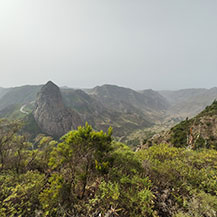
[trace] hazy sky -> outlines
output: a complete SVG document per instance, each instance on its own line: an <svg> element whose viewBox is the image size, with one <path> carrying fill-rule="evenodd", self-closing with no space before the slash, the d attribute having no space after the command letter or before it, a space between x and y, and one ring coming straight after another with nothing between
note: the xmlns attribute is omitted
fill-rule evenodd
<svg viewBox="0 0 217 217"><path fill-rule="evenodd" d="M66 85L72 87L91 87L107 83L130 87L136 89L176 89L194 87L208 87L217 86L217 0L0 0L0 86L14 86L26 84L37 84L44 83L48 80L52 80L61 86Z"/></svg>

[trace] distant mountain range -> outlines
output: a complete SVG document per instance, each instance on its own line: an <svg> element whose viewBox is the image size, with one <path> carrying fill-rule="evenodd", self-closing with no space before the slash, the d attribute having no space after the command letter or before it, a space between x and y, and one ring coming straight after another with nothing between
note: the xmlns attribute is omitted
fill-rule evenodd
<svg viewBox="0 0 217 217"><path fill-rule="evenodd" d="M208 105L212 103L217 97L217 88L207 89L190 89L175 91L161 91L147 90L137 91L127 88L111 85L98 86L92 89L74 89L66 87L59 88L51 81L44 85L28 85L20 87L10 88L0 88L0 119L5 117L10 119L23 118L27 120L31 120L31 124L36 124L38 128L43 132L53 136L61 136L68 130L83 124L87 121L97 130L105 130L110 126L114 127L115 136L123 137L136 130L152 126L159 122L162 123L167 122L172 118L176 117L178 121L187 117L191 117L204 109ZM36 129L36 127L29 127L29 129ZM50 126L46 125L49 121Z"/></svg>
<svg viewBox="0 0 217 217"><path fill-rule="evenodd" d="M168 110L168 114L179 116L183 118L187 116L192 117L194 116L203 110L206 106L211 104L216 98L217 100L217 87L213 87L215 88L207 89L186 89L174 91L159 91L159 93L167 99L170 105L169 109Z"/></svg>

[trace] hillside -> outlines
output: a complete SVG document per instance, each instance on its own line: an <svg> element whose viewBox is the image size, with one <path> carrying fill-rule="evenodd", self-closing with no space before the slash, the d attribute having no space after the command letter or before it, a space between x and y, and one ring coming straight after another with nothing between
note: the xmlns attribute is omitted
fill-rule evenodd
<svg viewBox="0 0 217 217"><path fill-rule="evenodd" d="M204 88L193 88L191 89L184 89L171 91L169 90L165 90L159 91L159 95L160 94L168 100L171 105L173 105L177 103L182 102L190 98L192 98L201 94L202 94L208 90Z"/></svg>
<svg viewBox="0 0 217 217"><path fill-rule="evenodd" d="M0 216L56 216L60 217L71 216L87 217L91 216L114 217L112 216L128 217L137 216L168 217L201 216L215 217L217 213L217 168L217 142L217 100L194 118L183 121L165 133L156 135L135 152L128 145L137 146L133 142L140 141L139 135L143 134L143 130L137 131L134 129L146 129L147 137L151 137L153 133L150 129L157 130L158 124L153 125L145 119L146 115L143 109L121 100L114 97L114 108L103 101L94 94L88 94L81 90L66 88L61 89L51 81L41 87L35 98L28 97L24 104L19 104L19 100L3 109L0 114L10 116L11 121L5 119L0 121L0 138L1 142L0 151ZM126 145L117 141L117 135L121 139L135 132L134 139ZM13 120L21 114L25 124L23 128L19 121ZM147 90L144 94L152 95L152 99L160 96L154 92ZM92 127L84 121L92 122ZM132 98L128 94L125 100ZM47 135L40 135L41 131ZM31 134L28 138L26 133ZM34 100L34 104L29 99Z"/></svg>
<svg viewBox="0 0 217 217"><path fill-rule="evenodd" d="M68 113L65 118L70 121L74 118L69 114L73 113L77 113L82 120L78 122L81 123L89 122L96 130L107 130L111 125L115 130L114 135L122 138L130 132L141 128L148 127L153 125L148 116L145 116L143 112L131 105L126 103L129 106L122 105L125 111L112 108L107 104L103 104L101 101L79 89L76 90L68 88L60 89L60 93L58 94L59 100L52 96L53 90L51 87L56 85L48 85L53 82L49 82L45 85L33 86L25 86L9 89L0 100L0 118L17 119L33 120L30 118L24 118L34 112L36 107L38 106L37 101L37 95L40 94L41 90L47 86L48 91L51 95L48 97L40 97L47 100L43 101L43 105L37 114L36 122L30 121L32 124L26 123L31 128L37 128L36 123L40 126L42 132L53 136L62 135L68 131L73 124L68 124L64 131L64 127L55 127L54 123L58 116L56 111L53 115L54 108L58 108L58 105L65 106L65 111L68 110L68 112L63 112L64 114ZM53 117L53 121L44 117ZM50 124L50 129L44 126ZM45 116L42 115L44 112ZM46 103L48 107L45 106Z"/></svg>
<svg viewBox="0 0 217 217"><path fill-rule="evenodd" d="M107 130L109 126L112 126L115 131L114 136L122 137L126 135L130 132L138 129L142 127L148 127L152 125L151 121L138 109L129 104L128 103L126 107L124 103L121 103L123 110L121 108L117 109L117 103L115 107L110 107L110 103L114 103L114 100L109 103L104 103L98 98L91 94L88 94L81 90L66 89L62 89L61 91L63 98L64 102L68 108L70 108L78 112L81 116L83 120L89 122L95 129L102 130Z"/></svg>
<svg viewBox="0 0 217 217"><path fill-rule="evenodd" d="M162 95L156 91L155 91L151 89L145 89L147 90L143 90L139 92L144 96L145 102L145 104L149 105L150 108L157 110L167 110L169 108L170 104L168 100Z"/></svg>
<svg viewBox="0 0 217 217"><path fill-rule="evenodd" d="M6 90L4 90L4 95L3 93L1 98L0 96L0 111L9 107L12 105L21 105L29 103L35 100L37 94L41 88L43 86L39 85L27 85L25 86L10 88Z"/></svg>
<svg viewBox="0 0 217 217"><path fill-rule="evenodd" d="M172 128L170 133L170 137L169 141L177 147L189 146L194 149L205 147L209 148L210 147L217 149L217 101L214 101L214 102L199 114L195 117L191 119L187 119L179 124Z"/></svg>
<svg viewBox="0 0 217 217"><path fill-rule="evenodd" d="M133 90L129 88L121 87L114 85L108 85L98 86L89 91L89 93L98 99L104 104L105 104L110 107L116 109L120 109L122 103L128 104L137 108L144 111L154 110L158 111L161 110L165 110L168 106L166 99L156 92L152 90L146 90L139 92Z"/></svg>
<svg viewBox="0 0 217 217"><path fill-rule="evenodd" d="M171 106L168 108L167 113L168 116L173 116L180 117L185 119L187 117L192 117L194 116L203 110L206 106L211 104L216 98L217 100L217 87L213 87L215 88L207 89L187 89L175 91L159 91L159 93L167 99Z"/></svg>
<svg viewBox="0 0 217 217"><path fill-rule="evenodd" d="M156 145L134 152L124 144L113 140L111 127L107 132L97 131L87 124L66 134L59 140L55 141L52 137L40 135L31 143L26 136L20 134L21 126L19 122L15 121L0 120L0 138L1 142L0 151L0 216L4 217L11 216L17 216L78 217L112 217L116 216L125 217L217 217L217 150L204 148L199 150L174 147L166 144ZM204 112L200 117L216 115L216 101L215 103Z"/></svg>
<svg viewBox="0 0 217 217"><path fill-rule="evenodd" d="M217 101L214 101L211 105L206 107L203 111L193 118L189 119L188 118L170 129L170 130L159 134L152 137L146 144L147 145L155 144L166 143L170 144L176 147L187 147L193 149L204 148L212 148L217 149Z"/></svg>
<svg viewBox="0 0 217 217"><path fill-rule="evenodd" d="M9 88L4 88L0 87L0 99L11 89Z"/></svg>
<svg viewBox="0 0 217 217"><path fill-rule="evenodd" d="M217 97L217 88L208 89L191 89L176 91L161 91L159 92L151 90L136 91L129 88L120 87L115 85L104 85L102 86L98 86L92 89L85 90L68 88L60 88L61 95L63 103L69 110L77 112L82 119L83 123L87 121L89 123L97 130L106 130L111 125L114 129L114 136L118 136L121 141L126 141L130 144L137 145L141 142L144 133L147 134L147 139L156 132L160 132L161 130L165 130L184 119L198 113L206 106ZM28 85L24 86L11 88L0 88L0 118L17 119L22 119L31 114L34 110L37 93L39 92L43 85Z"/></svg>

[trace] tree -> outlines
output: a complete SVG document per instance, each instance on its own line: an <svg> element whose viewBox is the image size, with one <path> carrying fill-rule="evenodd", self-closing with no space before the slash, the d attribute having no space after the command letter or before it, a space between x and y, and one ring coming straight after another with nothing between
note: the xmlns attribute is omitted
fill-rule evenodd
<svg viewBox="0 0 217 217"><path fill-rule="evenodd" d="M22 123L19 121L9 121L5 119L1 119L0 122L0 170L7 169L11 167L11 158L12 152L14 152L15 145L14 144L16 141L15 137L21 128L22 127Z"/></svg>
<svg viewBox="0 0 217 217"><path fill-rule="evenodd" d="M53 175L51 181L50 188L61 180L62 180L61 189L65 189L64 200L68 203L75 203L75 201L83 200L86 195L87 186L92 184L96 180L97 176L99 176L106 173L108 169L109 165L109 154L111 150L112 136L112 130L113 129L109 128L107 133L102 132L104 131L96 132L94 131L91 126L87 124L83 127L79 127L78 130L71 131L62 137L62 142L57 145L53 150L49 161L49 165L53 171ZM43 200L43 194L47 194L49 191L44 191L41 196L43 203L46 204L46 201ZM53 194L51 192L50 196Z"/></svg>

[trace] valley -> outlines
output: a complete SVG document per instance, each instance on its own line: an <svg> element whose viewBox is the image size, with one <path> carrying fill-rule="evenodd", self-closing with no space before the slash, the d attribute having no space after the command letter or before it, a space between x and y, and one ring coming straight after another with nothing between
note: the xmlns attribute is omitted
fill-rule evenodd
<svg viewBox="0 0 217 217"><path fill-rule="evenodd" d="M86 122L90 123L96 130L107 130L110 125L114 130L114 135L118 141L126 142L127 144L140 145L142 141L147 139L153 134L170 128L188 117L192 117L197 114L214 101L217 97L217 88L205 89L188 89L176 91L161 91L147 90L137 91L127 88L111 85L106 85L98 86L92 89L83 89L61 88L57 87L53 82L49 81L46 85L29 85L12 88L0 88L0 117L21 119L35 112L37 96L41 94L41 100L43 97L42 108L36 113L44 113L46 109L45 103L48 105L47 109L51 119L47 119L43 115L43 126L50 122L53 117L57 117L60 112L57 108L64 108L64 115L68 122L68 127L57 127L62 118L51 124L54 128L58 128L60 132L49 130L41 126L38 121L39 117L34 116L36 123L41 130L41 132L51 136L61 136L70 129L76 129L76 126L82 125ZM41 89L45 88L47 91L42 94ZM57 102L54 96L58 95L59 100ZM51 89L56 86L55 90Z"/></svg>

